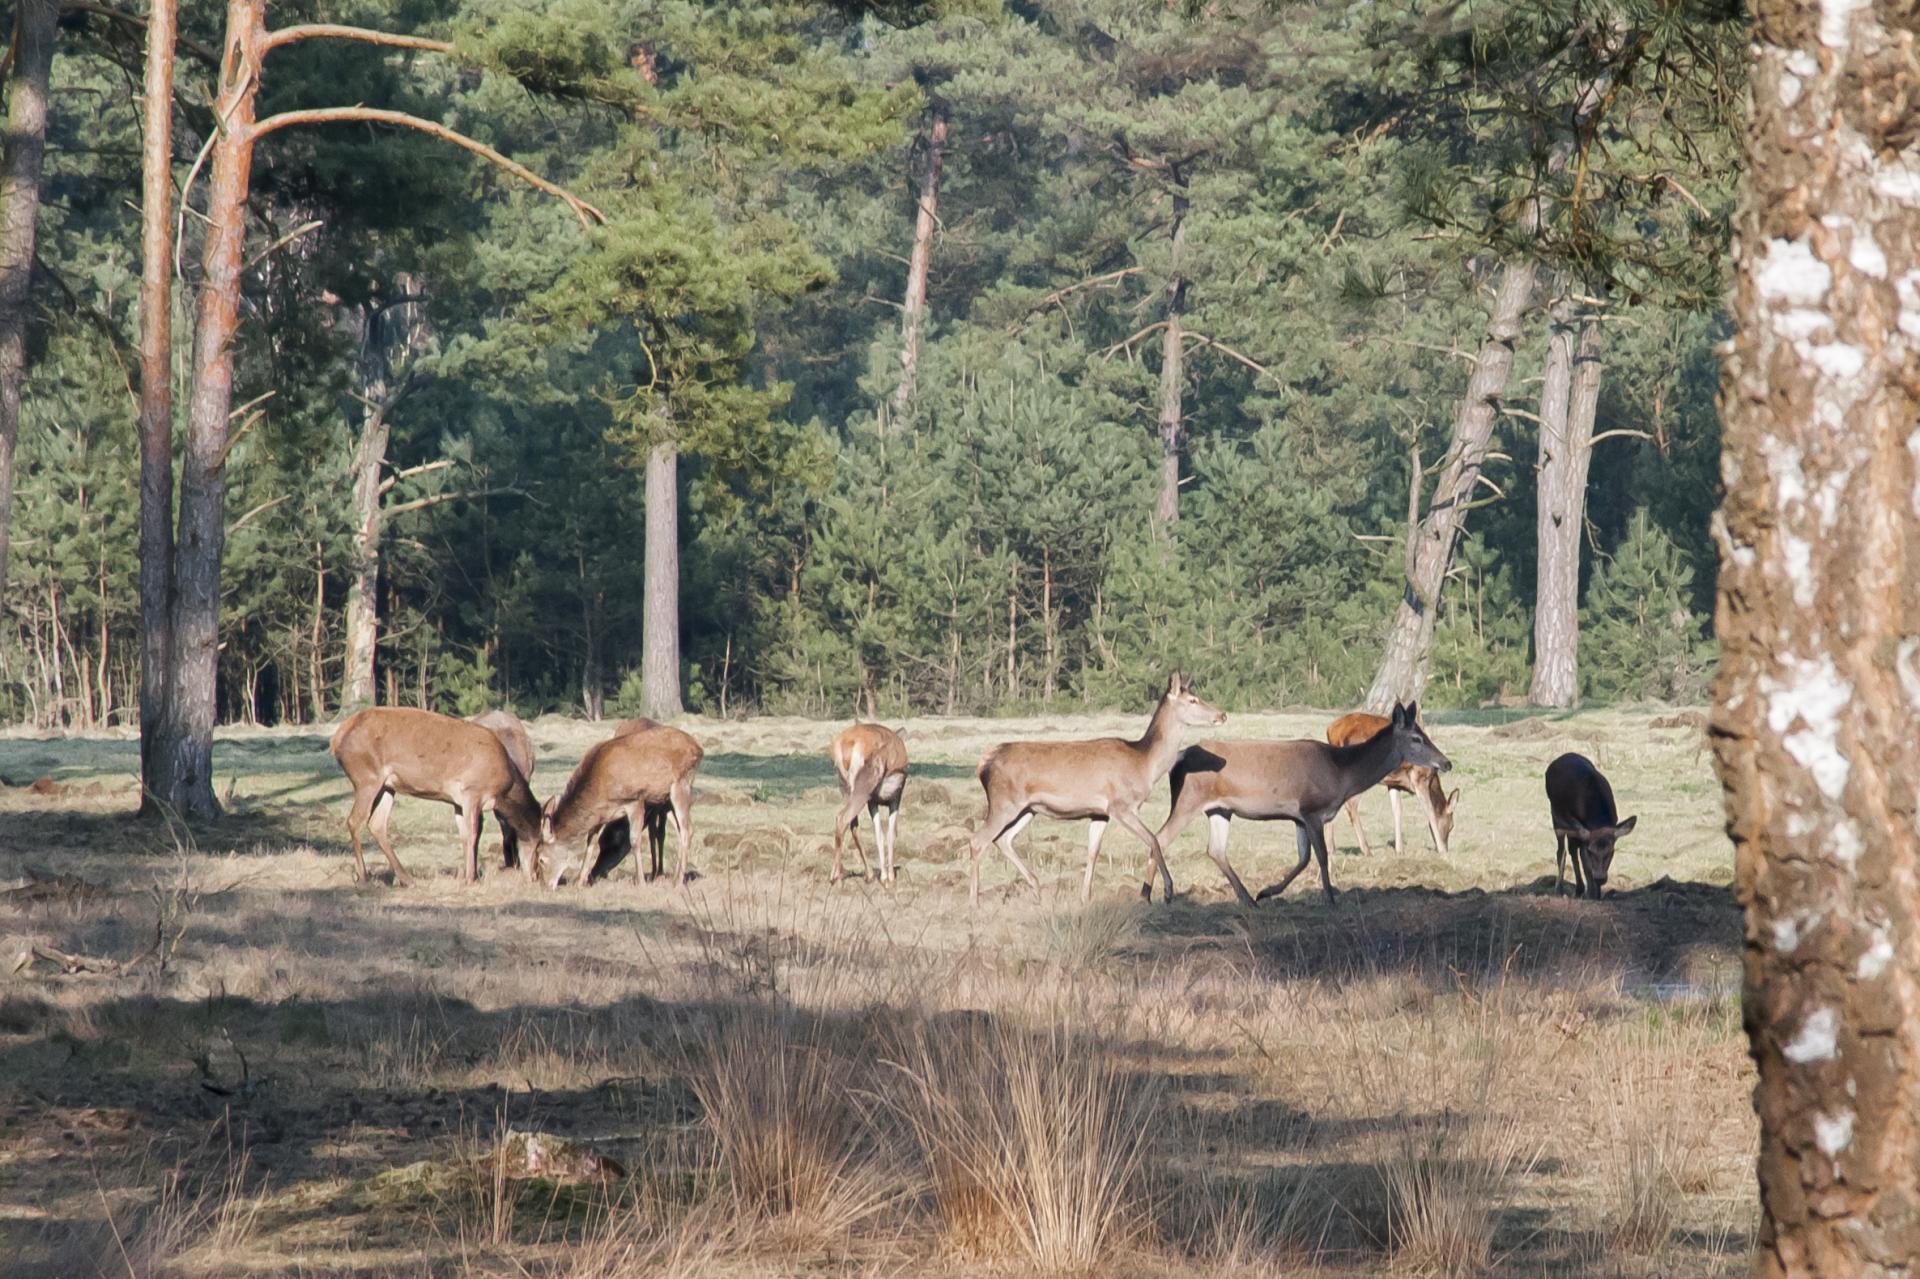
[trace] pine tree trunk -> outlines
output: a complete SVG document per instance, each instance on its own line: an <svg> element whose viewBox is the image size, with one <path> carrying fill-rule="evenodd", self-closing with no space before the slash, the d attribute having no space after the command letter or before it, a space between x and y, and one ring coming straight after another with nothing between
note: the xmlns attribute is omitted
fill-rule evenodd
<svg viewBox="0 0 1920 1279"><path fill-rule="evenodd" d="M1506 264L1466 394L1457 408L1448 454L1426 514L1409 533L1409 573L1388 638L1382 664L1366 700L1368 707L1382 714L1395 703L1416 701L1424 689L1439 599L1487 453L1499 399L1507 385L1522 319L1533 294L1537 268L1530 260L1516 260Z"/></svg>
<svg viewBox="0 0 1920 1279"><path fill-rule="evenodd" d="M1182 322L1186 283L1181 273L1188 199L1183 188L1176 188L1173 195L1172 275L1168 283L1161 369L1158 427L1162 459L1161 481L1156 502L1155 521L1163 536L1178 518L1184 371L1184 332Z"/></svg>
<svg viewBox="0 0 1920 1279"><path fill-rule="evenodd" d="M1596 317L1586 316L1575 335L1576 316L1570 299L1562 295L1552 306L1547 375L1543 383L1537 469L1537 573L1534 618L1534 664L1528 703L1538 706L1565 708L1578 705L1578 593L1592 435L1600 383L1601 326Z"/></svg>
<svg viewBox="0 0 1920 1279"><path fill-rule="evenodd" d="M1836 1278L1908 1275L1920 1250L1920 827L1914 783L1920 772L1920 446L1920 294L1920 197L1906 115L1888 109L1912 89L1911 15L1891 4L1823 5L1801 2L1756 7L1746 196L1735 223L1735 338L1722 374L1724 503L1716 628L1722 647L1712 737L1736 854L1736 893L1746 913L1744 1017L1756 1066L1762 1224L1754 1275Z"/></svg>
<svg viewBox="0 0 1920 1279"><path fill-rule="evenodd" d="M26 350L26 334L49 108L49 81L57 30L58 7L54 0L18 0L6 93L5 151L0 157L0 603L5 599L10 550L10 532L16 448Z"/></svg>
<svg viewBox="0 0 1920 1279"><path fill-rule="evenodd" d="M642 680L643 715L663 721L683 714L680 674L678 504L677 497L677 444L667 438L652 445L646 465L646 544L645 548Z"/></svg>
<svg viewBox="0 0 1920 1279"><path fill-rule="evenodd" d="M905 418L914 395L921 345L921 329L926 300L933 237L938 224L937 208L944 152L949 131L945 104L935 103L930 124L928 165L919 199L906 289L902 310L901 380L893 398L893 413L896 419Z"/></svg>
<svg viewBox="0 0 1920 1279"><path fill-rule="evenodd" d="M166 743L171 662L171 621L173 466L171 230L171 166L175 28L175 0L154 0L149 12L144 87L142 237L142 280L140 292L139 503L140 688L142 814L153 815L156 799L166 794L162 747Z"/></svg>
<svg viewBox="0 0 1920 1279"><path fill-rule="evenodd" d="M386 419L385 378L365 379L367 398L375 403L366 409L354 457L352 565L344 616L345 644L342 708L372 705L375 699L375 665L378 635L377 605L382 527L381 482L391 433Z"/></svg>
<svg viewBox="0 0 1920 1279"><path fill-rule="evenodd" d="M225 124L212 149L202 283L198 305L186 444L181 472L174 568L173 619L173 667L169 743L165 759L168 802L185 818L212 818L220 812L212 787L212 734L216 722L221 558L225 532L225 463L240 294L258 76L265 0L228 0L227 45L216 107Z"/></svg>

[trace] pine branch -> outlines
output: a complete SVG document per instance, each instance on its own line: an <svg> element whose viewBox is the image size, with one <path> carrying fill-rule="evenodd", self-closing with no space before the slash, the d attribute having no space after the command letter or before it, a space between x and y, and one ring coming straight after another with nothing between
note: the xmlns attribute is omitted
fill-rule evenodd
<svg viewBox="0 0 1920 1279"><path fill-rule="evenodd" d="M524 490L510 486L471 490L436 494L416 499L385 509L385 515L391 517L436 505L443 502L507 494L525 496Z"/></svg>
<svg viewBox="0 0 1920 1279"><path fill-rule="evenodd" d="M606 215L597 208L489 146L439 123L403 112L362 106L303 109L284 112L260 120L252 127L251 136L256 140L280 129L303 125L356 122L393 125L423 132L476 154L537 189L566 203L585 228L607 221Z"/></svg>
<svg viewBox="0 0 1920 1279"><path fill-rule="evenodd" d="M322 38L340 39L393 47L414 49L447 54L455 52L452 42L339 24L311 23L291 26L269 33L261 44L262 55L280 47L305 39Z"/></svg>

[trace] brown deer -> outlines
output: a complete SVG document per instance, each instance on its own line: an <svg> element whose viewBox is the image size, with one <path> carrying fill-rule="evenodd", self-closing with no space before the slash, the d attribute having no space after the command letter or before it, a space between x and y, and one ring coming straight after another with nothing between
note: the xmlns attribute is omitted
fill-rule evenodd
<svg viewBox="0 0 1920 1279"><path fill-rule="evenodd" d="M571 854L580 851L578 885L586 887L602 851L597 839L608 825L625 819L637 855L638 832L647 831L652 869L644 878L651 880L664 874L665 819L671 814L678 834L677 883L685 883L692 832L690 818L694 773L703 759L704 751L690 735L669 726L630 721L617 727L615 736L588 749L560 794L548 802L542 817L543 845L556 845L569 851L559 855L550 882L555 887L575 861Z"/></svg>
<svg viewBox="0 0 1920 1279"><path fill-rule="evenodd" d="M1210 823L1208 851L1244 905L1256 905L1225 856L1231 818L1258 820L1286 819L1297 825L1298 864L1279 883L1260 890L1259 901L1283 892L1317 854L1325 896L1330 905L1337 898L1330 881L1324 827L1348 800L1377 784L1390 773L1408 763L1445 772L1452 765L1417 725L1417 706L1396 706L1386 726L1359 744L1341 747L1313 740L1204 742L1183 752L1171 769L1172 808L1157 837L1162 845L1170 843L1197 814L1206 813Z"/></svg>
<svg viewBox="0 0 1920 1279"><path fill-rule="evenodd" d="M514 849L520 839L536 847L541 837L541 808L499 737L484 726L423 710L382 706L363 710L349 717L334 734L328 747L354 789L347 825L355 861L355 882L367 880L360 831L369 825L392 870L396 885L411 882L395 852L387 830L396 793L453 804L466 858L464 876L468 883L479 879L478 848L485 812L494 811ZM531 860L527 870L529 881L536 875Z"/></svg>
<svg viewBox="0 0 1920 1279"><path fill-rule="evenodd" d="M535 754L530 738L522 721L511 712L501 709L490 709L469 718L469 722L488 729L499 739L512 762L524 779L531 781L535 765ZM519 866L518 838L510 826L502 826L502 865L505 870Z"/></svg>
<svg viewBox="0 0 1920 1279"><path fill-rule="evenodd" d="M1151 858L1141 897L1150 900L1154 869L1158 869L1167 901L1172 899L1172 883L1156 837L1137 815L1138 807L1175 762L1185 727L1223 724L1226 714L1190 692L1182 675L1175 670L1143 736L1135 742L1116 738L1061 742L1009 742L991 749L976 772L986 794L986 813L970 839L970 902L978 905L979 859L987 843L995 843L1036 893L1039 882L1011 846L1036 812L1064 820L1090 820L1087 864L1081 897L1090 900L1094 867L1108 823L1118 822L1146 844Z"/></svg>
<svg viewBox="0 0 1920 1279"><path fill-rule="evenodd" d="M1390 773L1379 783L1388 789L1394 824L1393 848L1397 857L1403 853L1401 792L1410 793L1420 798L1437 853L1443 858L1449 857L1449 841L1461 792L1457 788L1447 795L1439 780L1439 774L1431 768L1408 764ZM1326 737L1331 745L1341 747L1355 745L1369 738L1389 724L1387 717L1364 712L1355 712L1340 717L1327 728ZM1347 801L1345 810L1355 829L1363 855L1372 855L1359 815L1359 796Z"/></svg>
<svg viewBox="0 0 1920 1279"><path fill-rule="evenodd" d="M836 772L844 804L835 819L833 864L829 883L838 883L843 876L842 837L850 833L864 873L872 874L857 832L857 818L862 807L871 815L881 882L893 882L896 877L897 821L909 762L902 734L876 723L856 723L841 731L830 744L829 755Z"/></svg>
<svg viewBox="0 0 1920 1279"><path fill-rule="evenodd" d="M1618 839L1631 832L1638 820L1634 816L1619 821L1615 800L1608 780L1589 759L1574 752L1558 756L1546 769L1545 782L1556 840L1556 895L1563 893L1566 862L1572 854L1575 895L1599 899L1607 880Z"/></svg>

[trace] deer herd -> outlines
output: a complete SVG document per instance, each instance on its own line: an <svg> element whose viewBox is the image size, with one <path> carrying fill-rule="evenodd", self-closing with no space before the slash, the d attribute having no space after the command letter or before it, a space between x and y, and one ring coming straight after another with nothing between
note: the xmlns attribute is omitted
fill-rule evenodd
<svg viewBox="0 0 1920 1279"><path fill-rule="evenodd" d="M1316 858L1325 899L1335 902L1325 830L1344 807L1365 853L1370 852L1358 815L1358 796L1377 785L1388 787L1393 808L1395 852L1402 850L1400 793L1420 799L1436 850L1446 857L1461 791L1446 793L1438 778L1452 763L1420 726L1416 705L1395 706L1389 717L1354 712L1333 722L1322 741L1205 740L1182 747L1187 728L1220 726L1227 715L1195 694L1176 670L1140 739L1005 742L988 750L975 773L985 793L985 811L969 842L969 899L978 904L981 854L992 843L1031 888L1040 884L1013 844L1035 815L1088 823L1087 859L1080 897L1090 899L1096 862L1109 824L1117 823L1147 848L1147 874L1139 895L1150 900L1156 874L1168 902L1175 895L1165 849L1198 816L1207 818L1207 851L1245 907L1282 893ZM529 788L536 760L526 729L513 714L493 710L466 721L420 709L363 709L341 724L329 746L354 791L347 824L358 883L368 879L361 833L370 827L398 885L409 883L387 828L396 794L452 804L465 858L464 879L478 880L483 815L492 812L502 827L502 866L556 887L570 871L583 888L630 853L639 871L638 837L644 831L649 847L648 881L663 876L667 820L676 832L675 884L688 880L694 775L705 753L687 732L646 719L627 720L586 752L560 792L542 806ZM834 821L831 883L843 878L843 842L850 837L865 874L876 877L857 832L862 809L871 820L880 883L897 877L897 826L909 765L903 735L876 723L855 723L836 735L828 751L843 799ZM1590 760L1569 752L1551 762L1544 777L1556 842L1556 892L1563 891L1566 861L1572 858L1575 896L1600 897L1618 839L1633 830L1636 818L1619 819L1610 784ZM1233 819L1293 822L1299 860L1278 882L1251 895L1225 855ZM1156 832L1143 821L1139 809L1164 779L1170 784L1171 811Z"/></svg>

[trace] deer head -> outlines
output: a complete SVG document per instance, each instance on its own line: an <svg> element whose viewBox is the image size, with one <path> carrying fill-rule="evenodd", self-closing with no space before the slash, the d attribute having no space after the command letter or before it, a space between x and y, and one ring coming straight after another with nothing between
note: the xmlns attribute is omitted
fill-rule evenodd
<svg viewBox="0 0 1920 1279"><path fill-rule="evenodd" d="M1178 722L1190 726L1216 726L1226 721L1225 713L1191 692L1182 673L1176 669L1170 677L1164 699L1173 711Z"/></svg>
<svg viewBox="0 0 1920 1279"><path fill-rule="evenodd" d="M1556 824L1556 832L1568 837L1574 855L1579 858L1586 878L1589 898L1598 899L1607 880L1618 839L1631 832L1638 820L1635 815L1609 826L1584 826L1576 818L1564 817Z"/></svg>
<svg viewBox="0 0 1920 1279"><path fill-rule="evenodd" d="M1392 713L1391 728L1397 757L1402 762L1443 772L1450 769L1451 763L1447 756L1434 745L1417 722L1417 702L1404 705L1396 704Z"/></svg>

